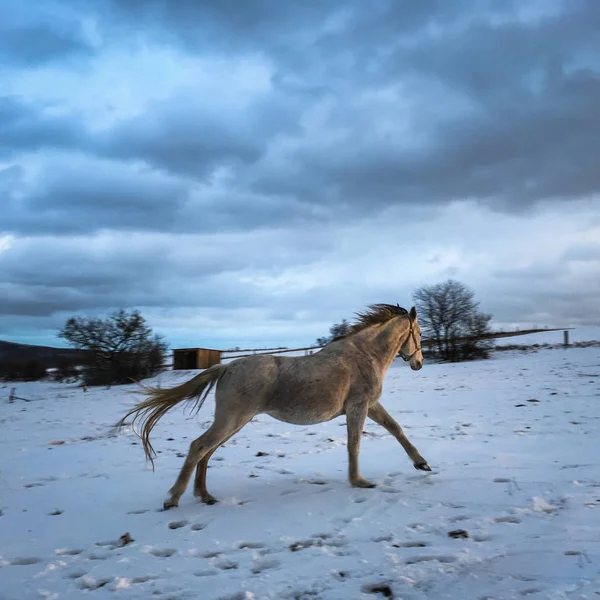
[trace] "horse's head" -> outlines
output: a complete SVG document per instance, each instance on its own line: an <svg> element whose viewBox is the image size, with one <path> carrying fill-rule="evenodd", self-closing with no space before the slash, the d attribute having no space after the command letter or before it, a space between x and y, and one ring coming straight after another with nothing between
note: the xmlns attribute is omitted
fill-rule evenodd
<svg viewBox="0 0 600 600"><path fill-rule="evenodd" d="M409 362L411 369L416 370L421 370L423 363L423 357L421 347L421 330L418 321L416 309L413 305L409 313L410 327L406 334L406 337L400 349L400 354L404 360Z"/></svg>

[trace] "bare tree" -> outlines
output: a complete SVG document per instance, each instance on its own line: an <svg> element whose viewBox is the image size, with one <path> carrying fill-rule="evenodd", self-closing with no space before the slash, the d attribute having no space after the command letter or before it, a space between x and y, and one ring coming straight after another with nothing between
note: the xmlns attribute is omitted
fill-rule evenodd
<svg viewBox="0 0 600 600"><path fill-rule="evenodd" d="M122 310L110 314L106 319L71 317L57 335L76 348L87 351L90 357L85 377L87 385L109 385L115 383L126 383L152 376L161 371L167 346L160 336L154 335L141 314L136 309L130 313Z"/></svg>
<svg viewBox="0 0 600 600"><path fill-rule="evenodd" d="M425 337L433 338L439 355L446 360L457 360L487 356L488 350L487 342L476 338L480 338L489 332L489 323L492 316L478 311L479 303L474 300L474 292L465 285L455 280L450 279L445 282L420 288L414 292L413 297L419 316L419 320Z"/></svg>
<svg viewBox="0 0 600 600"><path fill-rule="evenodd" d="M330 336L321 337L316 340L316 344L319 346L324 346L335 339L341 337L345 335L350 331L351 325L346 319L342 319L342 322L335 324L330 327Z"/></svg>

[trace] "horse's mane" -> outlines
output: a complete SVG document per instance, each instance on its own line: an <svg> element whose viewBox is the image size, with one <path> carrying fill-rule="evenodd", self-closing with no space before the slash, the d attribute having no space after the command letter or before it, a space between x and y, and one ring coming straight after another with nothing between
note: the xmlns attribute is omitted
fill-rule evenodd
<svg viewBox="0 0 600 600"><path fill-rule="evenodd" d="M356 313L357 320L350 328L348 333L336 337L331 341L336 341L344 338L363 330L368 327L386 322L397 316L408 315L408 311L404 308L396 305L382 303L370 305L364 312Z"/></svg>

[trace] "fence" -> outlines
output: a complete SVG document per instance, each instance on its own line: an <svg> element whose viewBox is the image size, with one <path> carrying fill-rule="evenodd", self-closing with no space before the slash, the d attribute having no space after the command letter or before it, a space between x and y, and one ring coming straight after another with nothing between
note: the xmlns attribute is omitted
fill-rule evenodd
<svg viewBox="0 0 600 600"><path fill-rule="evenodd" d="M241 350L227 350L213 351L220 353L219 358L219 362L223 359L234 359L257 355L280 354L296 352L303 352L307 353L320 350L321 346L313 346L294 348L249 349ZM471 341L478 341L520 336L537 333L557 331L564 331L564 345L569 346L568 335L568 329L562 328L555 328L541 329L537 328L508 332L493 332L477 336L468 336L454 339L453 341L459 343L463 343ZM424 348L430 348L436 345L435 339L422 339L421 344ZM172 367L174 363L166 363L164 367ZM204 350L202 349L184 349L184 351ZM191 369L195 368L199 369L208 367L184 367Z"/></svg>

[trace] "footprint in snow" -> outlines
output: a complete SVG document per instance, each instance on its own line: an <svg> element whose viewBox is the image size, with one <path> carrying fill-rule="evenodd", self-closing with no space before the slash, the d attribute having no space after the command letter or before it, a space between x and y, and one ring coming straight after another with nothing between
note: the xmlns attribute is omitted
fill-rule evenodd
<svg viewBox="0 0 600 600"><path fill-rule="evenodd" d="M199 577L205 577L214 576L218 574L218 570L217 569L213 569L209 570L210 569L206 569L204 570L198 571L194 573L194 576Z"/></svg>
<svg viewBox="0 0 600 600"><path fill-rule="evenodd" d="M221 570L233 570L238 568L238 563L226 557L215 559L214 566Z"/></svg>
<svg viewBox="0 0 600 600"><path fill-rule="evenodd" d="M456 561L456 557L448 555L422 555L418 556L410 557L405 560L406 564L416 564L418 563L434 561L442 563L452 563Z"/></svg>
<svg viewBox="0 0 600 600"><path fill-rule="evenodd" d="M56 549L54 553L58 556L75 556L80 554L84 551L81 549L74 549L65 548L61 549Z"/></svg>
<svg viewBox="0 0 600 600"><path fill-rule="evenodd" d="M242 542L238 544L238 549L261 549L265 547L265 545L261 543L257 542Z"/></svg>
<svg viewBox="0 0 600 600"><path fill-rule="evenodd" d="M507 516L498 517L494 519L494 522L499 523L506 523L517 524L521 522L520 518L517 517L513 515L505 515Z"/></svg>
<svg viewBox="0 0 600 600"><path fill-rule="evenodd" d="M274 558L261 558L253 561L251 570L255 574L259 574L268 569L276 568L280 566L280 561Z"/></svg>
<svg viewBox="0 0 600 600"><path fill-rule="evenodd" d="M85 590L95 590L100 588L108 584L112 580L109 578L101 578L97 579L87 574L83 575L77 585L80 589Z"/></svg>
<svg viewBox="0 0 600 600"><path fill-rule="evenodd" d="M389 534L387 535L378 536L373 538L372 537L372 541L376 543L386 542L390 542L393 540L393 536Z"/></svg>
<svg viewBox="0 0 600 600"><path fill-rule="evenodd" d="M88 560L98 561L107 560L110 556L106 554L100 554L92 553L87 556Z"/></svg>
<svg viewBox="0 0 600 600"><path fill-rule="evenodd" d="M70 572L66 575L65 576L66 579L70 579L73 580L78 579L86 575L88 571L82 570L78 570Z"/></svg>
<svg viewBox="0 0 600 600"><path fill-rule="evenodd" d="M379 583L375 584L362 585L362 592L367 594L380 595L385 598L393 599L394 597L392 589L389 584L385 583Z"/></svg>
<svg viewBox="0 0 600 600"><path fill-rule="evenodd" d="M16 566L27 566L41 563L42 559L35 557L17 557L7 562L11 565Z"/></svg>
<svg viewBox="0 0 600 600"><path fill-rule="evenodd" d="M168 523L168 528L174 530L182 528L189 524L189 521L185 520L180 520L178 521L172 521Z"/></svg>
<svg viewBox="0 0 600 600"><path fill-rule="evenodd" d="M417 548L430 546L428 542L420 541L407 541L405 542L400 542L392 544L393 547L402 548Z"/></svg>
<svg viewBox="0 0 600 600"><path fill-rule="evenodd" d="M149 554L150 554L156 557L165 558L172 556L178 551L172 548L154 548L149 550Z"/></svg>

